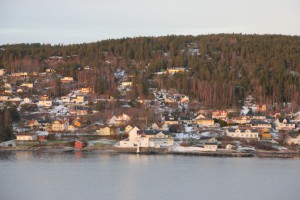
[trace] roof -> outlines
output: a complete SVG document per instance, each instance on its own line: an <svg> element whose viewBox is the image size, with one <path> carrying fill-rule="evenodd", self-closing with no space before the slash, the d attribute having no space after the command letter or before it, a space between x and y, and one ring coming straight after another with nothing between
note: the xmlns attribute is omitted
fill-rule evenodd
<svg viewBox="0 0 300 200"><path fill-rule="evenodd" d="M217 145L217 143L206 143L203 145Z"/></svg>
<svg viewBox="0 0 300 200"><path fill-rule="evenodd" d="M168 131L154 130L141 130L137 132L139 133L138 134L153 135L155 135L161 132L166 135L169 135L171 133Z"/></svg>
<svg viewBox="0 0 300 200"><path fill-rule="evenodd" d="M253 120L252 119L251 124L272 124L267 122L257 120Z"/></svg>
<svg viewBox="0 0 300 200"><path fill-rule="evenodd" d="M178 121L178 117L176 116L165 116L165 121Z"/></svg>
<svg viewBox="0 0 300 200"><path fill-rule="evenodd" d="M290 125L290 120L287 118L278 118L279 122L282 123L283 123L284 120L286 120L288 125L289 123Z"/></svg>
<svg viewBox="0 0 300 200"><path fill-rule="evenodd" d="M250 130L252 132L258 132L258 130L256 129L252 129L248 128L250 129L236 128L229 128L228 131L230 132L234 132L238 129L239 129L241 133L245 133L247 131L245 130Z"/></svg>
<svg viewBox="0 0 300 200"><path fill-rule="evenodd" d="M200 140L208 140L213 138L215 137L209 136L202 136L201 135Z"/></svg>
<svg viewBox="0 0 300 200"><path fill-rule="evenodd" d="M34 136L35 134L36 133L28 132L23 132L21 133L17 133L16 136Z"/></svg>
<svg viewBox="0 0 300 200"><path fill-rule="evenodd" d="M184 117L180 117L179 120L192 120L192 118L188 116L182 116Z"/></svg>

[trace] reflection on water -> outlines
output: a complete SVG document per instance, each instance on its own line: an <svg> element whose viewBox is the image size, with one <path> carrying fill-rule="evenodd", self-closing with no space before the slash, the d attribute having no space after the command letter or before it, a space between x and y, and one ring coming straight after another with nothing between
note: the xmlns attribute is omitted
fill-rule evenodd
<svg viewBox="0 0 300 200"><path fill-rule="evenodd" d="M69 153L45 152L0 152L0 199L7 200L35 200L70 199L74 200L81 199L102 199L131 200L140 199L144 200L187 199L216 199L271 200L281 199L298 200L300 196L299 184L300 172L299 174L300 160L286 159L230 158L197 157L164 155L107 154L96 152L85 152L78 151Z"/></svg>

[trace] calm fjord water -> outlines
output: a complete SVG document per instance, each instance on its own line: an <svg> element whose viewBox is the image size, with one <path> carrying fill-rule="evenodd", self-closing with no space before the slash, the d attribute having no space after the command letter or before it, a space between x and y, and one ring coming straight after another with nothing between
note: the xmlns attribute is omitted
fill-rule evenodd
<svg viewBox="0 0 300 200"><path fill-rule="evenodd" d="M28 152L0 152L0 200L55 200L59 199L86 200L170 200L199 200L203 199L218 200L300 200L300 160L294 159L270 159L248 158L227 158L157 155L138 155L116 154L86 153L77 152L73 153L50 153Z"/></svg>

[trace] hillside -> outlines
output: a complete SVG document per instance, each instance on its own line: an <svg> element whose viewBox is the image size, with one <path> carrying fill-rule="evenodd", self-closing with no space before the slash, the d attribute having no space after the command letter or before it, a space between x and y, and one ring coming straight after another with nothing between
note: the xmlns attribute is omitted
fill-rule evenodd
<svg viewBox="0 0 300 200"><path fill-rule="evenodd" d="M0 68L4 68L10 73L22 71L33 72L33 71L42 72L51 67L63 76L72 76L78 80L78 84L94 87L99 94L120 95L117 90L117 83L121 79L116 76L116 72L124 72L133 80L134 84L131 94L128 98L147 97L149 88L154 87L162 89L176 88L181 92L201 102L208 107L230 107L242 104L246 96L251 94L260 102L272 104L274 103L291 102L300 106L300 81L299 77L300 69L300 36L263 35L219 34L217 35L180 36L125 38L114 40L108 40L85 44L64 45L32 44L1 45L0 54ZM163 71L175 67L181 67L186 70L181 73L170 74ZM86 74L83 69L85 65L95 67L94 74Z"/></svg>

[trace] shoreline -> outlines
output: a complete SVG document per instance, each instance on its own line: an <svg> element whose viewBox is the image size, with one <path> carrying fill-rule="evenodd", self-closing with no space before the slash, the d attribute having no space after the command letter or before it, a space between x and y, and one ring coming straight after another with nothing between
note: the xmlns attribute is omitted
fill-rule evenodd
<svg viewBox="0 0 300 200"><path fill-rule="evenodd" d="M300 151L270 151L258 150L254 152L246 152L226 151L222 150L216 151L171 151L166 148L140 148L140 153L138 154L145 155L173 155L196 156L219 157L247 157L270 158L300 158ZM0 152L14 152L19 151L44 152L63 153L78 152L96 152L100 153L123 154L136 154L136 148L123 148L110 146L102 147L87 147L80 150L75 149L71 147L67 148L40 147L28 147L24 146L12 147L4 147L0 147Z"/></svg>

